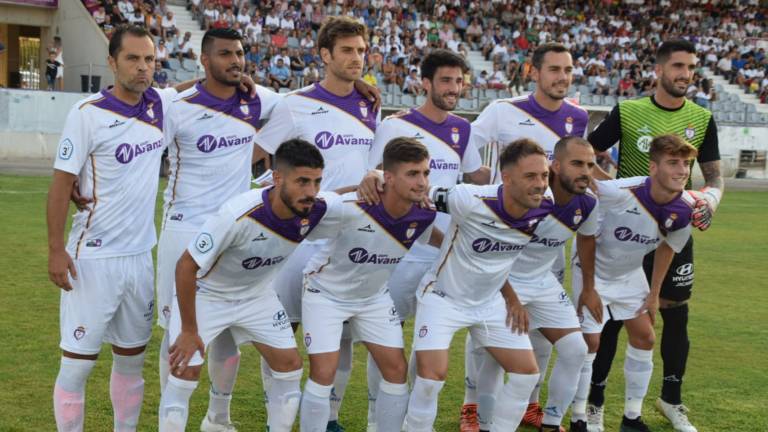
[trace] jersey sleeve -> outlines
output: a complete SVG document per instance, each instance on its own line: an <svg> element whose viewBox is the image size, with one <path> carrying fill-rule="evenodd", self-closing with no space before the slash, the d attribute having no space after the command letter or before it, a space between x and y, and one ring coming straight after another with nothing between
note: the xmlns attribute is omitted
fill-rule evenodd
<svg viewBox="0 0 768 432"><path fill-rule="evenodd" d="M489 143L498 140L498 102L495 102L488 105L472 123L471 125L470 142L475 148L480 149Z"/></svg>
<svg viewBox="0 0 768 432"><path fill-rule="evenodd" d="M720 160L719 145L717 131L717 127L715 121L714 116L711 116L706 130L704 139L699 149L699 153L697 159L698 163L702 163Z"/></svg>
<svg viewBox="0 0 768 432"><path fill-rule="evenodd" d="M448 206L448 211L452 218L458 220L456 221L465 219L471 211L474 204L474 197L468 185L460 184L457 185L449 191L447 202Z"/></svg>
<svg viewBox="0 0 768 432"><path fill-rule="evenodd" d="M73 174L78 175L93 149L90 134L89 126L84 109L80 109L81 104L77 104L70 111L67 117L60 139L54 164L55 169Z"/></svg>
<svg viewBox="0 0 768 432"><path fill-rule="evenodd" d="M435 227L435 223L433 221L433 223L429 225L415 241L415 243L418 243L424 245L428 245L433 231Z"/></svg>
<svg viewBox="0 0 768 432"><path fill-rule="evenodd" d="M307 236L305 239L309 241L336 238L341 232L347 215L345 200L338 194L331 192L323 192L323 197L327 206L326 211L319 223L315 227Z"/></svg>
<svg viewBox="0 0 768 432"><path fill-rule="evenodd" d="M476 146L468 145L465 149L462 156L461 165L461 171L465 173L471 173L476 171L482 167L482 161L479 150Z"/></svg>
<svg viewBox="0 0 768 432"><path fill-rule="evenodd" d="M581 225L577 231L579 235L580 234L586 236L592 236L596 235L599 229L599 222L598 224L599 216L599 201L596 201L595 206L592 210L587 218Z"/></svg>
<svg viewBox="0 0 768 432"><path fill-rule="evenodd" d="M596 181L598 195L600 202L603 206L603 209L619 203L628 196L624 187L634 184L631 180L634 180L635 184L639 178L636 177L617 180Z"/></svg>
<svg viewBox="0 0 768 432"><path fill-rule="evenodd" d="M369 152L368 163L368 170L375 169L382 163L384 148L389 141L397 136L396 128L392 120L386 119L377 127L374 137L373 144Z"/></svg>
<svg viewBox="0 0 768 432"><path fill-rule="evenodd" d="M616 105L605 119L589 134L587 138L594 148L599 151L605 151L609 149L621 139L621 129L619 105Z"/></svg>
<svg viewBox="0 0 768 432"><path fill-rule="evenodd" d="M669 232L667 234L664 239L664 240L676 253L680 253L685 246L688 240L691 235L691 225L689 224L684 227L684 228Z"/></svg>
<svg viewBox="0 0 768 432"><path fill-rule="evenodd" d="M203 226L188 246L187 250L200 268L198 276L203 275L209 272L224 251L228 249L233 243L237 235L237 222L236 217L229 212L225 205L214 215L207 219Z"/></svg>
<svg viewBox="0 0 768 432"><path fill-rule="evenodd" d="M256 143L265 151L273 155L278 147L284 142L291 138L297 136L295 122L292 113L288 104L289 97L284 97L276 103L273 109L268 122L256 135Z"/></svg>
<svg viewBox="0 0 768 432"><path fill-rule="evenodd" d="M173 101L178 93L174 87L168 87L164 89L156 89L161 101L163 108L163 112L164 116L168 112Z"/></svg>
<svg viewBox="0 0 768 432"><path fill-rule="evenodd" d="M265 87L258 85L256 85L257 94L259 98L261 105L261 119L272 119L272 114L275 108L283 98L283 96Z"/></svg>

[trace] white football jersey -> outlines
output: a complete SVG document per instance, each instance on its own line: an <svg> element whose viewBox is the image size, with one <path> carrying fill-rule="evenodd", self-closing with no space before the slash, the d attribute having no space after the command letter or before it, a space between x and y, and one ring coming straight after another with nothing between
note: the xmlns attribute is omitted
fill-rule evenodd
<svg viewBox="0 0 768 432"><path fill-rule="evenodd" d="M575 136L586 137L589 119L588 112L566 100L556 112L548 111L536 102L535 97L531 95L496 100L490 103L481 113L472 124L471 143L479 149L489 144L492 175L491 183L501 183L501 178L498 167L498 157L503 148L514 140L525 138L532 139L546 151L550 161L552 160L554 148L557 141L566 136Z"/></svg>
<svg viewBox="0 0 768 432"><path fill-rule="evenodd" d="M118 99L106 89L75 104L68 115L59 143L54 168L79 176L80 195L94 199L86 210L79 211L74 215L67 248L68 253L75 258L101 258L133 255L149 251L156 242L154 215L161 157L165 146L163 134L164 118L171 99L177 92L172 88L161 90L150 88L145 91L137 105L131 106Z"/></svg>
<svg viewBox="0 0 768 432"><path fill-rule="evenodd" d="M434 210L424 209L414 203L409 213L397 219L392 218L385 210L383 204L371 205L352 199L344 202L339 234L312 257L304 271L307 276L307 284L306 289L329 294L333 299L345 302L356 302L369 300L372 296L386 292L386 282L398 263L415 243L428 243L436 213Z"/></svg>
<svg viewBox="0 0 768 432"><path fill-rule="evenodd" d="M301 138L317 146L323 156L325 163L321 188L325 190L334 190L347 186L358 185L365 174L368 161L368 154L373 143L374 133L380 120L380 113L373 110L373 104L355 90L348 96L340 97L329 92L318 83L288 94L276 105L270 120L259 132L256 137L256 143L272 155L282 143L293 138Z"/></svg>
<svg viewBox="0 0 768 432"><path fill-rule="evenodd" d="M469 146L471 124L466 120L451 113L444 122L439 124L432 121L415 109L411 109L406 112L385 118L376 130L374 144L369 157L369 169L375 169L382 161L384 148L389 141L397 137L409 137L417 140L427 147L430 155L430 169L429 182L431 186L450 188L458 183L461 173L471 173L483 166L479 152L474 146ZM420 262L433 262L439 256L439 250L427 244L416 244L405 257L405 261ZM445 233L450 221L450 216L438 212L435 226Z"/></svg>
<svg viewBox="0 0 768 432"><path fill-rule="evenodd" d="M650 196L650 177L634 177L620 180L598 181L599 215L595 267L596 276L608 281L622 279L634 270L641 268L644 256L658 247L660 241L664 241L676 252L680 252L691 235L691 216L694 202L688 193L684 192L676 199L665 205L657 205ZM574 249L574 260L578 263L578 257Z"/></svg>
<svg viewBox="0 0 768 432"><path fill-rule="evenodd" d="M214 300L239 300L257 297L266 293L272 278L280 267L303 239L326 238L328 232L336 232L340 213L341 198L333 193L321 193L308 216L280 219L273 213L268 197L271 188L250 190L227 201L217 213L208 218L189 246L187 250L200 268L197 281L198 295Z"/></svg>
<svg viewBox="0 0 768 432"><path fill-rule="evenodd" d="M466 307L475 307L487 303L501 290L515 260L528 243L538 224L546 218L552 207L551 200L544 198L540 208L530 210L520 219L513 218L503 208L503 185L488 185L482 186L462 184L450 189L447 201L451 222L441 247L439 259L421 281L419 291L423 293L431 291L450 299L452 303Z"/></svg>
<svg viewBox="0 0 768 432"><path fill-rule="evenodd" d="M196 231L205 221L208 216L215 213L227 200L250 189L251 167L254 137L262 120L269 117L274 107L281 98L278 94L257 85L257 96L253 98L238 90L234 96L226 100L219 99L207 92L203 85L199 84L177 95L170 106L165 124L165 135L169 148L170 176L164 195L164 210L163 229L189 231Z"/></svg>

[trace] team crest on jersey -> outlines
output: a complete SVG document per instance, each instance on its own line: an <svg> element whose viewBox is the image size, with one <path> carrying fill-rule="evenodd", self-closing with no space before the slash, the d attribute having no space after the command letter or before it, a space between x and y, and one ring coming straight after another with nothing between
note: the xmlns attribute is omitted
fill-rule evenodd
<svg viewBox="0 0 768 432"><path fill-rule="evenodd" d="M362 101L359 102L360 112L363 117L367 117L368 115L368 109L366 103Z"/></svg>
<svg viewBox="0 0 768 432"><path fill-rule="evenodd" d="M460 138L459 130L457 127L453 127L451 131L451 138L454 144L458 144L458 142Z"/></svg>
<svg viewBox="0 0 768 432"><path fill-rule="evenodd" d="M154 118L153 104L150 104L146 112L146 113L150 118Z"/></svg>
<svg viewBox="0 0 768 432"><path fill-rule="evenodd" d="M569 116L565 120L565 125L564 125L566 133L570 134L572 132L573 128L573 118Z"/></svg>
<svg viewBox="0 0 768 432"><path fill-rule="evenodd" d="M310 226L309 225L310 221L306 218L303 218L300 223L300 228L299 233L301 236L305 236L309 230Z"/></svg>
<svg viewBox="0 0 768 432"><path fill-rule="evenodd" d="M577 209L575 212L573 219L573 223L574 225L578 225L581 222L582 218L582 214L581 209Z"/></svg>
<svg viewBox="0 0 768 432"><path fill-rule="evenodd" d="M240 108L241 112L245 115L249 115L249 106L248 106L246 101L241 99L240 104L241 102Z"/></svg>
<svg viewBox="0 0 768 432"><path fill-rule="evenodd" d="M684 132L687 139L689 140L693 139L696 133L695 129L692 124L689 124L689 125L685 130Z"/></svg>
<svg viewBox="0 0 768 432"><path fill-rule="evenodd" d="M85 336L86 332L86 330L84 326L79 326L74 330L73 335L76 340L80 340Z"/></svg>
<svg viewBox="0 0 768 432"><path fill-rule="evenodd" d="M666 220L664 224L665 228L669 229L670 228L671 228L678 216L676 213L672 213Z"/></svg>
<svg viewBox="0 0 768 432"><path fill-rule="evenodd" d="M418 223L416 222L412 222L409 227L406 231L406 237L409 239L411 239L415 233Z"/></svg>

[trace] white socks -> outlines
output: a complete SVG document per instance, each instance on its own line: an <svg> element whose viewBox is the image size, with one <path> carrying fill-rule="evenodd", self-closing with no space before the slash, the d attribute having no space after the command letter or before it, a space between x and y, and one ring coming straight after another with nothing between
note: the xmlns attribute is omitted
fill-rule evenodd
<svg viewBox="0 0 768 432"><path fill-rule="evenodd" d="M159 365L158 365L160 388L161 396L165 389L170 374L169 353L169 332L166 328L164 331L159 350Z"/></svg>
<svg viewBox="0 0 768 432"><path fill-rule="evenodd" d="M464 387L465 389L464 404L476 404L478 401L478 395L477 384L485 350L484 348L474 349L474 344L469 333L467 333L465 341L464 359L465 363L465 374Z"/></svg>
<svg viewBox="0 0 768 432"><path fill-rule="evenodd" d="M198 381L189 381L180 379L170 375L165 390L162 395L160 405L158 416L159 428L159 432L184 432L189 414L189 400L192 394L198 385Z"/></svg>
<svg viewBox="0 0 768 432"><path fill-rule="evenodd" d="M482 360L478 375L477 391L478 395L478 420L481 430L489 430L493 420L493 415L499 391L504 383L504 370L492 356L484 348L478 350L482 356Z"/></svg>
<svg viewBox="0 0 768 432"><path fill-rule="evenodd" d="M303 368L288 372L280 372L272 371L272 383L270 387L268 399L268 424L270 432L291 432L299 407L301 399L300 382L302 376Z"/></svg>
<svg viewBox="0 0 768 432"><path fill-rule="evenodd" d="M83 430L84 418L84 403L86 382L95 364L95 360L86 360L61 357L60 370L56 379L53 396L54 412L58 432L77 432Z"/></svg>
<svg viewBox="0 0 768 432"><path fill-rule="evenodd" d="M408 390L408 386L406 383L398 384L391 383L382 379L380 383L378 395L376 400L375 421L377 428L377 432L400 432L405 417L409 399Z"/></svg>
<svg viewBox="0 0 768 432"><path fill-rule="evenodd" d="M344 325L345 330L342 335L340 342L339 361L336 372L333 385L330 396L330 412L329 421L338 420L339 412L348 382L350 378L353 358L353 349L351 336L347 335L349 334L348 325Z"/></svg>
<svg viewBox="0 0 768 432"><path fill-rule="evenodd" d="M431 432L437 413L438 395L444 384L444 381L430 380L417 376L411 393L407 409L407 432Z"/></svg>
<svg viewBox="0 0 768 432"><path fill-rule="evenodd" d="M508 382L505 384L500 393L498 406L503 407L503 409L495 410L493 418L492 432L506 432L516 430L527 408L529 397L539 378L540 373L528 375L524 374L508 373Z"/></svg>
<svg viewBox="0 0 768 432"><path fill-rule="evenodd" d="M326 386L316 383L311 378L306 381L303 393L301 397L300 414L300 432L325 432L330 414L330 407L329 398L331 394L332 385Z"/></svg>
<svg viewBox="0 0 768 432"><path fill-rule="evenodd" d="M580 377L580 373L587 353L587 347L581 332L574 332L564 336L555 342L555 346L558 354L556 362L549 380L548 397L542 423L546 425L560 425L565 412L570 404L574 399Z"/></svg>
<svg viewBox="0 0 768 432"><path fill-rule="evenodd" d="M628 345L627 347L624 367L625 381L625 402L624 415L630 419L635 419L641 416L643 400L647 392L653 369L653 350L642 350Z"/></svg>
<svg viewBox="0 0 768 432"><path fill-rule="evenodd" d="M540 373L540 378L531 394L529 398L529 403L534 403L539 402L540 392L542 386L545 380L549 362L552 352L553 345L549 341L537 328L529 332L529 338L531 342Z"/></svg>
<svg viewBox="0 0 768 432"><path fill-rule="evenodd" d="M376 414L376 403L381 381L383 380L381 373L373 358L369 352L367 358L367 369L368 401L368 424L374 424L376 421L375 412Z"/></svg>
<svg viewBox="0 0 768 432"><path fill-rule="evenodd" d="M112 403L114 415L114 431L119 432L136 431L144 394L144 383L142 372L145 355L143 352L133 356L124 356L113 353L113 361L110 382L110 396Z"/></svg>
<svg viewBox="0 0 768 432"><path fill-rule="evenodd" d="M580 420L587 421L586 410L587 401L589 393L592 373L592 366L596 357L596 353L587 353L584 359L579 376L578 383L572 406L572 410L571 421L574 422Z"/></svg>
<svg viewBox="0 0 768 432"><path fill-rule="evenodd" d="M208 418L212 423L225 425L230 423L230 404L240 362L240 353L229 331L227 330L217 336L208 346L208 367L210 384L209 393L209 402L207 414Z"/></svg>

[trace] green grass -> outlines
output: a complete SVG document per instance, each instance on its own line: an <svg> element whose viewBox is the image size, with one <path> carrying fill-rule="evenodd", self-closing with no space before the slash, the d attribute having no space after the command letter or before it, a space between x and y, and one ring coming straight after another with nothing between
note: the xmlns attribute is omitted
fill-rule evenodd
<svg viewBox="0 0 768 432"><path fill-rule="evenodd" d="M768 419L764 410L768 397L768 359L768 321L765 317L765 306L768 302L766 261L768 257L768 229L764 218L768 211L768 192L728 192L710 231L696 234L696 286L690 314L691 351L684 389L685 402L692 410L691 419L700 431L768 430ZM2 288L0 311L3 348L0 355L0 431L54 431L51 396L60 357L58 319L59 290L47 279L47 247L45 217L45 201L49 178L0 176L0 221ZM254 348L245 346L232 408L232 416L242 431L258 431L263 429L264 413L257 355ZM109 350L106 345L87 387L86 430L103 431L112 428L112 416L108 385L111 364ZM458 415L463 396L463 332L454 339L449 377L442 392L436 431L457 431ZM341 413L341 420L350 432L364 431L366 419L365 354L358 346L351 381ZM146 387L140 430L156 430L158 398L157 355L160 333L156 330L149 348L144 373ZM623 403L622 355L618 355L613 368L607 393L606 430L617 431ZM655 371L646 403L644 416L654 431L672 430L652 407L661 383L661 361L657 350ZM207 407L207 378L203 377L191 403L190 430L196 430ZM411 329L406 332L407 345L411 338Z"/></svg>

